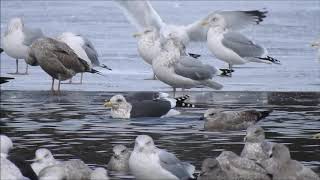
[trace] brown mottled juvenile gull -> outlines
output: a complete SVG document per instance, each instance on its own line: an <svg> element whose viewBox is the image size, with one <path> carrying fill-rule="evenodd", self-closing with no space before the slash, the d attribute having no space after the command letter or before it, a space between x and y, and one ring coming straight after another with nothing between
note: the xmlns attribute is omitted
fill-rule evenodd
<svg viewBox="0 0 320 180"><path fill-rule="evenodd" d="M246 158L240 157L236 154L230 151L224 151L215 159L217 159L224 172L226 173L229 178L229 179L236 180L240 179L253 180L271 180L270 176L268 175L267 171L254 161Z"/></svg>
<svg viewBox="0 0 320 180"><path fill-rule="evenodd" d="M211 108L206 111L201 119L205 119L204 128L207 130L211 131L228 130L242 130L248 128L249 126L254 124L260 120L266 117L270 114L271 110L263 111L258 111L253 109L249 110L233 110L217 109Z"/></svg>
<svg viewBox="0 0 320 180"><path fill-rule="evenodd" d="M229 180L229 178L226 173L226 172L223 171L222 168L217 160L213 158L208 158L204 160L201 167L201 171L199 177L196 179L201 180Z"/></svg>
<svg viewBox="0 0 320 180"><path fill-rule="evenodd" d="M291 159L290 152L288 148L285 145L276 143L272 147L272 149L269 154L270 158L260 163L267 171L267 172L273 176L273 180L281 180L285 179L294 180L301 180L299 179L308 180L320 180L320 177L314 172L309 168L308 168L299 162Z"/></svg>
<svg viewBox="0 0 320 180"><path fill-rule="evenodd" d="M25 73L19 73L18 62L19 59L26 59L28 55L28 49L31 44L37 39L44 36L40 29L34 29L26 27L23 22L22 18L18 17L14 18L10 19L7 29L3 37L2 48L5 53L9 56L15 59L16 59L16 72L10 74L28 74L28 64L26 65L26 69Z"/></svg>
<svg viewBox="0 0 320 180"><path fill-rule="evenodd" d="M113 154L109 161L107 167L108 165L108 170L116 171L125 172L129 171L129 160L131 153L131 151L125 146L120 144L113 147Z"/></svg>
<svg viewBox="0 0 320 180"><path fill-rule="evenodd" d="M58 86L58 94L60 94L60 85L62 81L72 78L75 74L85 72L94 73L98 73L100 72L90 67L86 61L78 57L70 47L66 44L60 41L50 38L40 38L33 42L29 50L28 57L26 62L31 65L38 65L48 74L52 77L52 82L51 91L54 92L54 80L56 79L59 81Z"/></svg>

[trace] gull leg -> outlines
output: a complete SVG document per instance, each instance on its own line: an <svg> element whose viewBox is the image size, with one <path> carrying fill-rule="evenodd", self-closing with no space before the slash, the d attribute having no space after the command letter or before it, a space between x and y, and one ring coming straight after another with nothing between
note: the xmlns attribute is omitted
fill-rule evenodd
<svg viewBox="0 0 320 180"><path fill-rule="evenodd" d="M59 78L58 85L58 93L56 94L61 95L60 89L61 81Z"/></svg>
<svg viewBox="0 0 320 180"><path fill-rule="evenodd" d="M53 95L55 94L54 89L54 78L52 78L51 92Z"/></svg>
<svg viewBox="0 0 320 180"><path fill-rule="evenodd" d="M7 74L12 74L16 75L19 74L18 61L18 59L16 59L16 72L14 73L9 73Z"/></svg>
<svg viewBox="0 0 320 180"><path fill-rule="evenodd" d="M229 64L230 75L228 76L232 77L233 67L232 69L232 64Z"/></svg>
<svg viewBox="0 0 320 180"><path fill-rule="evenodd" d="M28 67L29 67L27 63L26 65L26 69L24 74L27 75L28 73Z"/></svg>
<svg viewBox="0 0 320 180"><path fill-rule="evenodd" d="M83 73L81 73L80 82L80 84L82 84L83 78Z"/></svg>
<svg viewBox="0 0 320 180"><path fill-rule="evenodd" d="M173 86L173 98L175 98L176 90L175 86L174 88Z"/></svg>

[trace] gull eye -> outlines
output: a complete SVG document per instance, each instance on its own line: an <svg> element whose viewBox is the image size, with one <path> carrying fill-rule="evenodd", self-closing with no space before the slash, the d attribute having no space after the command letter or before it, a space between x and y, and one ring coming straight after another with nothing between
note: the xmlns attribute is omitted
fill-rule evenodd
<svg viewBox="0 0 320 180"><path fill-rule="evenodd" d="M126 152L126 149L125 149L120 152L122 153Z"/></svg>
<svg viewBox="0 0 320 180"><path fill-rule="evenodd" d="M212 21L214 22L218 20L219 19L215 17L211 19L213 20Z"/></svg>
<svg viewBox="0 0 320 180"><path fill-rule="evenodd" d="M151 141L149 141L145 144L150 145L151 143Z"/></svg>
<svg viewBox="0 0 320 180"><path fill-rule="evenodd" d="M122 102L122 99L117 99L116 103L117 102L119 103Z"/></svg>
<svg viewBox="0 0 320 180"><path fill-rule="evenodd" d="M49 156L49 154L47 154L43 157L48 158Z"/></svg>
<svg viewBox="0 0 320 180"><path fill-rule="evenodd" d="M215 115L215 113L211 113L208 115L213 116Z"/></svg>

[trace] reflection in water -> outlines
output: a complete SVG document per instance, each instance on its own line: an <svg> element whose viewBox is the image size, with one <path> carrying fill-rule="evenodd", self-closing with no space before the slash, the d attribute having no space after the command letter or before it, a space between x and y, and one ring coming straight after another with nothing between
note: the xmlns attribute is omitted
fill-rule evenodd
<svg viewBox="0 0 320 180"><path fill-rule="evenodd" d="M116 144L124 144L132 148L135 137L140 134L147 134L153 137L158 147L163 148L175 153L179 158L192 163L199 169L202 161L208 157L215 157L223 150L230 150L240 154L243 146L244 131L212 132L203 131L203 122L198 119L206 108L190 109L183 109L183 113L179 116L174 118L148 118L125 120L109 119L110 113L103 106L104 100L111 97L114 93L94 92L65 92L62 97L52 96L46 91L21 92L17 91L2 91L1 96L1 119L0 123L1 131L13 139L15 148L11 154L19 156L23 156L27 159L33 158L36 149L42 147L49 148L55 155L57 159L80 158L92 166L105 166L112 154L112 146ZM292 157L312 167L320 167L320 144L318 140L311 139L312 135L320 131L320 93L291 93L257 92L192 92L191 102L202 104L208 107L243 108L274 109L271 115L259 123L266 131L266 136L270 140L287 144L292 152ZM132 178L126 175L122 178Z"/></svg>

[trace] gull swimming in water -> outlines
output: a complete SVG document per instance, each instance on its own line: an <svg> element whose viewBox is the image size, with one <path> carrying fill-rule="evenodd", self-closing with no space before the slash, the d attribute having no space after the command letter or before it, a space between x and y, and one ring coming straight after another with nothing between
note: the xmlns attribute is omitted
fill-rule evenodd
<svg viewBox="0 0 320 180"><path fill-rule="evenodd" d="M30 45L37 39L43 37L43 32L39 29L32 29L25 26L22 19L18 17L14 18L13 18L9 21L7 29L3 37L2 48L5 53L9 56L15 59L16 59L16 72L14 73L9 73L12 74L28 74L28 64L26 64L26 69L25 73L19 73L18 60L21 59L26 59L28 55L28 50Z"/></svg>
<svg viewBox="0 0 320 180"><path fill-rule="evenodd" d="M260 120L266 117L270 114L271 110L263 111L258 111L253 109L249 110L231 110L217 109L211 108L206 111L201 119L204 119L205 121L204 125L204 129L211 131L233 130L240 130L248 128L249 126L254 124Z"/></svg>
<svg viewBox="0 0 320 180"><path fill-rule="evenodd" d="M219 59L228 63L229 65L229 70L232 70L232 65L236 64L244 64L250 62L265 63L269 64L273 63L278 64L281 62L267 55L267 50L261 46L248 39L248 38L237 32L234 30L245 27L245 24L242 24L236 20L238 19L245 18L250 18L252 23L260 24L266 16L267 12L257 11L229 11L231 12L223 11L222 12L218 11L213 13L205 20L202 23L203 26L209 26L209 30L207 34L207 44L210 51ZM239 18L235 18L236 15Z"/></svg>
<svg viewBox="0 0 320 180"><path fill-rule="evenodd" d="M268 142L265 139L265 134L263 128L260 128L262 127L255 125L251 125L253 126L249 126L246 131L246 135L244 139L245 143L245 145L241 153L241 157L244 157L255 161L260 162L268 158L269 158L268 152L263 148L263 144L265 147L267 142L270 145L268 146L272 146L275 143L269 142Z"/></svg>
<svg viewBox="0 0 320 180"><path fill-rule="evenodd" d="M226 173L226 172L223 171L222 168L217 160L213 158L208 158L204 160L201 167L201 171L199 177L196 179L201 180L229 180L229 178Z"/></svg>
<svg viewBox="0 0 320 180"><path fill-rule="evenodd" d="M40 148L42 149L37 149L35 153L35 158L29 161L34 161L31 165L32 168L34 172L38 175L39 175L40 171L45 168L49 166L59 164L60 162L56 160L50 151L51 150L49 150L45 148Z"/></svg>
<svg viewBox="0 0 320 180"><path fill-rule="evenodd" d="M269 155L270 158L260 163L262 167L264 167L267 171L269 173L272 175L274 180L290 179L291 180L298 180L302 179L307 180L320 180L320 177L314 172L299 162L291 159L290 152L288 148L285 145L277 143L273 145Z"/></svg>
<svg viewBox="0 0 320 180"><path fill-rule="evenodd" d="M176 100L172 98L168 98L166 97L153 100L149 100L149 99L137 101L128 102L124 96L119 94L114 96L108 101L103 105L106 107L110 107L111 109L111 114L112 118L128 119L132 118L145 117L159 117L172 116L180 114L178 111L174 110L174 109L176 105Z"/></svg>
<svg viewBox="0 0 320 180"><path fill-rule="evenodd" d="M9 151L13 148L13 144L10 138L4 135L0 135L0 157L1 161L0 166L0 179L7 180L11 179L18 180L25 180L30 179L24 176L23 175L18 167L7 158L8 156Z"/></svg>
<svg viewBox="0 0 320 180"><path fill-rule="evenodd" d="M116 171L125 172L129 171L129 160L131 153L131 151L125 146L120 144L113 147L113 154L109 161L107 166L109 170Z"/></svg>
<svg viewBox="0 0 320 180"><path fill-rule="evenodd" d="M60 41L50 38L41 38L33 42L29 50L28 57L26 61L29 64L34 66L39 64L41 68L52 77L52 83L51 90L54 94L54 80L56 79L59 81L58 86L58 94L60 94L60 87L61 81L63 81L71 78L78 73L87 72L100 74L100 72L90 67L86 61L78 57L70 47L66 44Z"/></svg>
<svg viewBox="0 0 320 180"><path fill-rule="evenodd" d="M215 159L217 159L224 172L226 173L229 178L230 179L235 180L239 179L258 180L271 180L270 176L268 175L267 171L254 161L246 158L240 157L236 154L230 151L224 151Z"/></svg>
<svg viewBox="0 0 320 180"><path fill-rule="evenodd" d="M98 58L98 54L92 43L88 39L81 35L70 32L64 32L56 38L56 39L61 41L67 44L77 55L77 56L83 60L85 60L90 67L91 68L96 66L105 68L109 70L111 70L110 68L105 65L100 65L100 62ZM84 73L81 73L80 84L82 84L83 74Z"/></svg>
<svg viewBox="0 0 320 180"><path fill-rule="evenodd" d="M158 57L154 60L152 65L154 73L158 79L164 83L170 85L173 89L173 93L175 97L176 88L187 89L199 86L205 86L219 90L224 86L212 80L213 76L217 74L219 70L218 70L212 66L204 64L186 55L185 47L180 41L173 37L168 39L163 40L162 44L162 48L160 53Z"/></svg>
<svg viewBox="0 0 320 180"><path fill-rule="evenodd" d="M320 63L320 37L319 39L311 44L311 46L318 49L318 60Z"/></svg>
<svg viewBox="0 0 320 180"><path fill-rule="evenodd" d="M135 177L135 178L140 179L156 180L160 179L173 180L177 180L194 178L193 175L195 168L190 164L185 162L181 162L175 155L166 151L167 150L157 148L154 143L152 137L145 135L139 135L136 139L134 149L130 157L129 162L129 166L130 170Z"/></svg>

